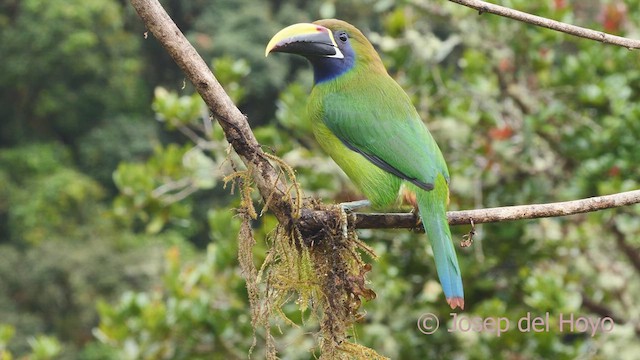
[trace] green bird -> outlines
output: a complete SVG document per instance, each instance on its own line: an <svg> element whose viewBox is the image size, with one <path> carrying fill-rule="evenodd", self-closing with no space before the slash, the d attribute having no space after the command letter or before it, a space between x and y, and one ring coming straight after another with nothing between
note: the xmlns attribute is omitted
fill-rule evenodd
<svg viewBox="0 0 640 360"><path fill-rule="evenodd" d="M268 43L265 53L282 52L304 56L313 65L314 85L308 100L308 113L316 140L364 194L374 207L389 207L402 195L416 204L425 230L432 246L438 275L448 303L452 309L465 307L461 275L446 215L449 198L449 173L442 153L405 92L387 72L379 56L369 41L358 29L346 22L332 18L309 23L294 24L279 31Z"/></svg>

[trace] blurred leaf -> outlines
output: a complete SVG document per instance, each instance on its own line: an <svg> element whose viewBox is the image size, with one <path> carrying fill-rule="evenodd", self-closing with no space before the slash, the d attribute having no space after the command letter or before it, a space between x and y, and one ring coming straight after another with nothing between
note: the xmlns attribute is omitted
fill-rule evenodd
<svg viewBox="0 0 640 360"><path fill-rule="evenodd" d="M189 96L185 95L181 96L174 92L170 92L161 87L157 87L154 92L154 99L152 104L152 108L156 114L159 121L165 122L167 129L173 130L181 126L185 126L196 123L201 117L205 109L205 105L199 94L195 93Z"/></svg>
<svg viewBox="0 0 640 360"><path fill-rule="evenodd" d="M41 335L36 337L29 340L29 343L32 349L33 354L32 357L35 360L44 360L53 359L62 351L62 347L58 340L52 337L48 336Z"/></svg>

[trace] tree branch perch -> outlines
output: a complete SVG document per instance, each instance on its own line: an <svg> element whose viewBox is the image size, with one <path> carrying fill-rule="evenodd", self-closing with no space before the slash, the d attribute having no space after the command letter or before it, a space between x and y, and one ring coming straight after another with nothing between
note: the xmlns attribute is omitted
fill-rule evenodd
<svg viewBox="0 0 640 360"><path fill-rule="evenodd" d="M489 13L501 16L542 27L580 37L593 40L604 43L616 45L624 47L628 49L640 49L640 40L636 40L609 34L604 32L581 27L557 21L508 8L483 1L477 0L449 0L449 1L477 10L480 14L485 13Z"/></svg>
<svg viewBox="0 0 640 360"><path fill-rule="evenodd" d="M320 229L335 213L304 208L299 219L292 219L292 205L288 200L286 186L266 157L251 130L246 118L233 103L206 64L168 15L157 0L130 0L146 26L154 35L184 72L186 76L193 84L223 129L227 139L249 169L263 199L281 223L297 222L299 226L308 231ZM450 225L469 224L472 219L474 223L484 223L571 215L640 203L640 189L622 193L573 201L458 211L448 212ZM416 217L412 214L371 214L355 213L355 228L416 228ZM490 12L523 21L532 22L530 15L479 1L450 0L463 5L473 7L484 12ZM619 39L598 35L595 40L636 48L640 47L635 41L620 43ZM536 20L542 27L547 21ZM552 26L545 26L555 30L559 30Z"/></svg>
<svg viewBox="0 0 640 360"><path fill-rule="evenodd" d="M565 216L602 210L611 208L640 204L640 190L631 191L602 196L562 202L501 207L447 212L449 225L459 225L470 224L470 219L476 224L540 218ZM415 228L417 219L414 214L406 213L382 214L371 214L356 213L355 228Z"/></svg>

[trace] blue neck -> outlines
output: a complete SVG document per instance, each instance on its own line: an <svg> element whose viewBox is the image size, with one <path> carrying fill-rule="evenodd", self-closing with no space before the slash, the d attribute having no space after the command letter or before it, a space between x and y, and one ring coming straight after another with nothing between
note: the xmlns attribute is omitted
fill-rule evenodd
<svg viewBox="0 0 640 360"><path fill-rule="evenodd" d="M353 61L350 62L346 61L348 59L322 58L311 58L310 61L313 66L314 76L314 83L317 84L327 81L332 80L343 74L349 70L353 67Z"/></svg>
<svg viewBox="0 0 640 360"><path fill-rule="evenodd" d="M344 57L344 59L324 57L307 57L313 67L314 75L314 84L319 84L336 78L353 68L355 64L355 55L351 46L346 45L342 50Z"/></svg>

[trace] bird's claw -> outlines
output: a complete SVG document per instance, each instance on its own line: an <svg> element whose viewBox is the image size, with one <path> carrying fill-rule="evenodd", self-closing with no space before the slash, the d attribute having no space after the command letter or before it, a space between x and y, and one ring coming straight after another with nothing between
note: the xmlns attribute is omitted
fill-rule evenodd
<svg viewBox="0 0 640 360"><path fill-rule="evenodd" d="M343 211L348 212L352 212L361 208L367 207L371 206L371 202L368 200L356 200L358 201L354 201L342 203L339 204Z"/></svg>
<svg viewBox="0 0 640 360"><path fill-rule="evenodd" d="M348 236L348 218L347 211L351 212L349 210L340 204L340 222L343 240L344 238L345 240Z"/></svg>
<svg viewBox="0 0 640 360"><path fill-rule="evenodd" d="M468 233L463 236L463 241L461 241L460 246L464 248L465 247L470 247L473 243L473 237L476 235L475 226L473 219L470 219L471 229Z"/></svg>
<svg viewBox="0 0 640 360"><path fill-rule="evenodd" d="M343 237L346 238L348 237L348 214L352 213L356 210L361 208L370 206L371 204L369 200L360 200L356 201L342 203L339 204L341 211L341 228Z"/></svg>

